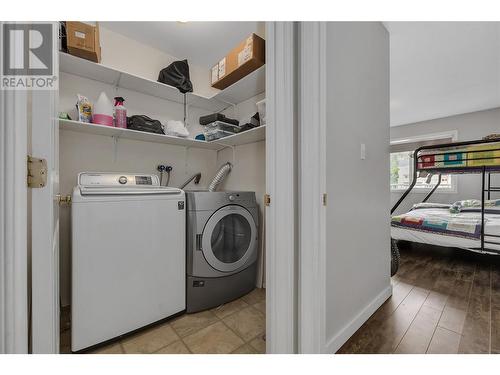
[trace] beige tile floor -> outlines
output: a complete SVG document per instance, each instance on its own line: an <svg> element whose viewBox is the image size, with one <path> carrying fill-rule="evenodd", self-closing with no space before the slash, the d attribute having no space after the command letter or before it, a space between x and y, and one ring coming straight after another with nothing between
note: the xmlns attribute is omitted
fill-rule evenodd
<svg viewBox="0 0 500 375"><path fill-rule="evenodd" d="M240 354L262 354L266 352L265 333L265 289L256 289L241 298L213 309L193 314L186 314L146 329L105 346L93 350L89 354L128 354L141 353L172 354L227 354L231 353ZM61 315L61 353L70 353L70 328L68 311L63 311Z"/></svg>

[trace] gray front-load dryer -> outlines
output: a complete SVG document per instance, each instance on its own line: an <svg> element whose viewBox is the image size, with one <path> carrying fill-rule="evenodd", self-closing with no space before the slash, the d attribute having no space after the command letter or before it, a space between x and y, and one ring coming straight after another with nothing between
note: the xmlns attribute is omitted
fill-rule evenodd
<svg viewBox="0 0 500 375"><path fill-rule="evenodd" d="M186 308L188 313L208 309L236 299L249 292L255 288L258 245L258 210L254 192L226 192L186 191L187 215L187 295Z"/></svg>

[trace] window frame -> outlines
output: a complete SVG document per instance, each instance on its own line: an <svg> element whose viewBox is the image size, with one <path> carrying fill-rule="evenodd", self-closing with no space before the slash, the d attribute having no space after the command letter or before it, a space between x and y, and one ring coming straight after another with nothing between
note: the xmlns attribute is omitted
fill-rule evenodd
<svg viewBox="0 0 500 375"><path fill-rule="evenodd" d="M437 133L432 133L413 136L390 139L390 145L399 144L410 143L422 141L426 141L438 139L443 138L451 138L454 143L458 140L458 133L457 129L452 131L449 131ZM435 194L458 194L458 179L456 175L451 174L451 188L441 189L438 188L435 192ZM414 187L411 193L424 194L428 194L432 189L432 187L424 188L418 188ZM390 193L400 193L404 192L409 188L401 189L394 189L390 186ZM410 160L410 164L409 162L410 173L412 176L414 165ZM389 152L389 157L393 153Z"/></svg>

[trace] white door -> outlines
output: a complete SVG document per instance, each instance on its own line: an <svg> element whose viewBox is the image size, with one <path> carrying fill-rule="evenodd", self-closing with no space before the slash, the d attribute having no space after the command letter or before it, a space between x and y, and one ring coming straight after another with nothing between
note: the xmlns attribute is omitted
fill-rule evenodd
<svg viewBox="0 0 500 375"><path fill-rule="evenodd" d="M301 114L300 125L300 225L299 353L335 353L392 293L390 276L389 173L389 36L383 24L378 22L302 22L300 28L301 81L299 103Z"/></svg>
<svg viewBox="0 0 500 375"><path fill-rule="evenodd" d="M26 353L30 351L37 353L55 353L59 351L58 338L59 331L58 278L58 208L54 198L58 188L58 130L56 116L58 90L36 90L16 87L17 89L0 90L0 168L2 175L0 182L0 279L6 282L0 284L0 353ZM33 82L33 76L41 74L49 78L58 73L57 55L58 23L12 23L0 22L0 40L9 40L9 45L2 48L2 64L8 64L7 76L15 78L4 82ZM27 155L45 159L48 164L47 185L34 189L28 189ZM44 69L46 61L53 69L49 72ZM39 48L46 50L37 53L31 52ZM31 336L28 328L31 317ZM52 57L53 65L47 56ZM5 73L2 65L1 75Z"/></svg>
<svg viewBox="0 0 500 375"><path fill-rule="evenodd" d="M45 159L47 163L47 183L45 187L31 189L31 319L31 345L33 353L59 353L59 210L57 197L59 186L59 137L57 113L58 90L35 90L31 93L31 147L30 154L35 157ZM57 48L58 24L53 22L52 43L53 48L54 72L58 73L58 57Z"/></svg>
<svg viewBox="0 0 500 375"><path fill-rule="evenodd" d="M28 260L27 251L27 196L26 173L27 135L27 91L0 90L0 223L0 353L28 353L28 279L27 264ZM4 22L0 22L0 40L4 41ZM5 51L3 47L0 51L3 61ZM18 48L13 48L11 52L18 54Z"/></svg>

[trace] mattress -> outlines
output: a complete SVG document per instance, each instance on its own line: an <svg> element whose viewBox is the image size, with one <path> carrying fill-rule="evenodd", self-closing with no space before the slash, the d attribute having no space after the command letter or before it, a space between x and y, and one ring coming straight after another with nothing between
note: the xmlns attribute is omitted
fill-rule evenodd
<svg viewBox="0 0 500 375"><path fill-rule="evenodd" d="M481 214L480 210L473 210L466 212L461 212L455 213L450 210L451 206L441 205L428 205L413 209L407 213L400 215L393 216L391 222L391 238L398 240L402 240L448 247L455 247L480 252L481 244ZM485 210L485 235L500 236L500 211ZM495 254L499 254L495 250L500 251L500 245L495 244L485 243L485 252ZM500 238L490 237L485 236L485 241L500 242Z"/></svg>

